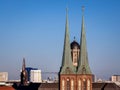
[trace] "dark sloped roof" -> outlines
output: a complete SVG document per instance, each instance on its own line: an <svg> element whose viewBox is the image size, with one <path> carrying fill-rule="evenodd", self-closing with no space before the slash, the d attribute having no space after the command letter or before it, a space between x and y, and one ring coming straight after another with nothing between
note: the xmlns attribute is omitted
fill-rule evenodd
<svg viewBox="0 0 120 90"><path fill-rule="evenodd" d="M93 89L94 90L98 90L96 89L103 90L120 90L120 87L118 86L114 83L93 83L93 87L92 85Z"/></svg>
<svg viewBox="0 0 120 90"><path fill-rule="evenodd" d="M16 90L59 90L59 83L32 83L28 86L21 86L16 88ZM120 87L114 83L92 83L92 90L120 90ZM9 90L13 90L15 89L11 89ZM1 90L1 89L0 88L0 90ZM6 88L6 90L7 90L7 89Z"/></svg>
<svg viewBox="0 0 120 90"><path fill-rule="evenodd" d="M92 83L93 87L92 85L93 90L97 90L97 89L101 90L105 89L103 90L120 90L120 87L118 86L114 83ZM51 89L53 88L56 89L54 88L58 89L59 85L59 83L41 83L41 84L39 88L39 89L42 88L50 88Z"/></svg>
<svg viewBox="0 0 120 90"><path fill-rule="evenodd" d="M120 90L120 87L118 86L114 83L108 83L105 88L107 89L114 88L115 90L117 90L115 89Z"/></svg>
<svg viewBox="0 0 120 90"><path fill-rule="evenodd" d="M101 88L106 84L104 83L94 83L92 84L93 86L91 87L96 88Z"/></svg>
<svg viewBox="0 0 120 90"><path fill-rule="evenodd" d="M38 88L58 88L59 84L57 83L41 83L40 87Z"/></svg>
<svg viewBox="0 0 120 90"><path fill-rule="evenodd" d="M80 49L80 47L79 43L78 43L74 40L75 41L71 42L70 47L71 45L71 49L73 49L77 46L78 49Z"/></svg>

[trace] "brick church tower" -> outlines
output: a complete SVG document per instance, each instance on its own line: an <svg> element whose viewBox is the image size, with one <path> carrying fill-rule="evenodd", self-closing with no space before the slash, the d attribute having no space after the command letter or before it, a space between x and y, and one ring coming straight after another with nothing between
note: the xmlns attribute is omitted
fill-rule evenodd
<svg viewBox="0 0 120 90"><path fill-rule="evenodd" d="M23 86L27 85L28 80L26 79L28 79L28 75L26 70L25 59L24 57L23 60L22 69L20 77L21 79L21 83L19 83Z"/></svg>
<svg viewBox="0 0 120 90"><path fill-rule="evenodd" d="M80 45L77 45L77 47L76 52L73 52L75 48L70 48L69 30L68 19L68 11L67 9L66 20L65 32L64 45L63 52L62 63L59 74L59 86L60 84L59 89L62 90L92 90L92 73L89 66L87 50L86 43L86 38L84 22L84 15L82 15L82 21L81 32Z"/></svg>

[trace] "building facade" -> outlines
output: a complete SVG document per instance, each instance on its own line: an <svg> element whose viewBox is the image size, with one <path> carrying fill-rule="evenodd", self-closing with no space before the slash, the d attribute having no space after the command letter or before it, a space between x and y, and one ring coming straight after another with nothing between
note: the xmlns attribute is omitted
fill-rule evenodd
<svg viewBox="0 0 120 90"><path fill-rule="evenodd" d="M32 82L30 81L31 79L31 70L38 70L38 68L27 67L25 68L27 72L28 82ZM41 71L41 70L40 69L40 71Z"/></svg>
<svg viewBox="0 0 120 90"><path fill-rule="evenodd" d="M120 82L120 75L115 75L111 76L111 81L114 82Z"/></svg>
<svg viewBox="0 0 120 90"><path fill-rule="evenodd" d="M42 82L41 71L42 70L31 70L30 73L30 82L37 83L41 83Z"/></svg>
<svg viewBox="0 0 120 90"><path fill-rule="evenodd" d="M8 81L8 72L0 72L0 82L4 82Z"/></svg>
<svg viewBox="0 0 120 90"><path fill-rule="evenodd" d="M70 45L69 32L68 15L68 9L67 12L66 19L65 34L63 52L62 62L59 74L59 86L60 90L92 90L92 73L89 66L88 59L86 43L85 27L84 24L84 14L82 17L81 35L80 41L80 45L78 44L74 44L77 46L73 46L71 51Z"/></svg>

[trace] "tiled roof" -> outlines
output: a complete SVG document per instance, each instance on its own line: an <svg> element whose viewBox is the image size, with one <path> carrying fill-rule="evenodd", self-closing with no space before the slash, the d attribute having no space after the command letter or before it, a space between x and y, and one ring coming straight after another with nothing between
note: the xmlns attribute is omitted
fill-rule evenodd
<svg viewBox="0 0 120 90"><path fill-rule="evenodd" d="M93 90L99 89L100 90L120 90L120 87L114 83L93 83Z"/></svg>
<svg viewBox="0 0 120 90"><path fill-rule="evenodd" d="M0 90L16 90L11 86L0 86Z"/></svg>
<svg viewBox="0 0 120 90"><path fill-rule="evenodd" d="M105 88L114 88L118 89L119 87L119 90L120 90L120 87L118 86L114 83L108 83Z"/></svg>
<svg viewBox="0 0 120 90"><path fill-rule="evenodd" d="M94 83L92 84L93 86L91 87L96 88L101 88L106 84L104 83Z"/></svg>
<svg viewBox="0 0 120 90"><path fill-rule="evenodd" d="M58 88L59 84L57 83L42 83L39 88Z"/></svg>
<svg viewBox="0 0 120 90"><path fill-rule="evenodd" d="M58 90L59 88L59 83L40 83L36 84L38 83L34 83L30 85L25 87L20 87L17 89L16 90ZM92 90L120 90L120 87L114 83L92 83ZM0 86L0 90L14 90L16 89L14 89L11 87L2 86L1 88Z"/></svg>

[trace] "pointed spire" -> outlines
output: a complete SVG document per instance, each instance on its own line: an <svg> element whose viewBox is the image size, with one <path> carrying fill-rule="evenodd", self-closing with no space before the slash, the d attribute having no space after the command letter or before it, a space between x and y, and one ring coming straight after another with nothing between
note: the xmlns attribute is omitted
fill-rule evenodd
<svg viewBox="0 0 120 90"><path fill-rule="evenodd" d="M89 66L88 59L87 49L86 42L86 36L85 32L84 19L84 15L82 15L82 21L81 34L80 48L81 53L80 51L80 56L78 64L79 64L78 67L78 72L76 73L81 74L92 74ZM82 10L84 14L84 7L82 7Z"/></svg>
<svg viewBox="0 0 120 90"><path fill-rule="evenodd" d="M22 70L23 71L24 71L26 67L25 62L25 58L23 58Z"/></svg>
<svg viewBox="0 0 120 90"><path fill-rule="evenodd" d="M67 15L66 13L66 20L65 33L64 44L63 55L62 60L62 64L60 72L60 74L71 74L75 73L74 68L73 64L72 66L71 52L70 45L69 34L69 30L68 26L69 28L68 23L68 7L66 10Z"/></svg>
<svg viewBox="0 0 120 90"><path fill-rule="evenodd" d="M28 74L27 74L25 62L25 58L23 58L23 62L22 67L21 78L20 76L21 80L21 85L27 85L28 78Z"/></svg>

